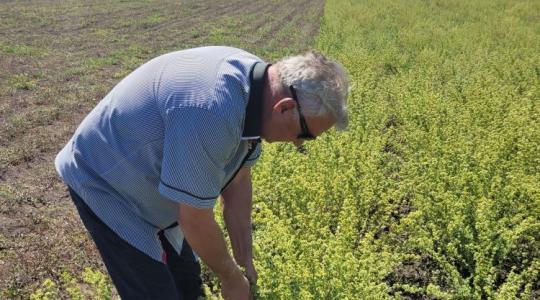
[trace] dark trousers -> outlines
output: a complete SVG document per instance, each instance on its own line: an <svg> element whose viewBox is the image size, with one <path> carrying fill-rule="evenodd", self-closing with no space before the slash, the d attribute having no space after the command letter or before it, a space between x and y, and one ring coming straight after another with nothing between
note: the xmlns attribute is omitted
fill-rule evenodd
<svg viewBox="0 0 540 300"><path fill-rule="evenodd" d="M69 189L71 197L85 226L90 233L96 245L115 286L122 299L172 299L191 300L203 295L200 265L188 244L184 239L182 252L179 256L161 232L159 235L162 245L167 257L166 264L157 261L130 245L115 233L97 217L80 197L73 190Z"/></svg>

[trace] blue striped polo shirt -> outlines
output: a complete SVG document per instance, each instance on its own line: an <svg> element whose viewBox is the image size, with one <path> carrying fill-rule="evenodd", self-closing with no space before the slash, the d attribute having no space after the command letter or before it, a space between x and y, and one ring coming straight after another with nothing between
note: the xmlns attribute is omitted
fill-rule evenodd
<svg viewBox="0 0 540 300"><path fill-rule="evenodd" d="M139 67L115 86L84 119L68 143L56 157L55 166L63 181L79 195L99 218L124 240L156 260L161 261L163 252L158 235L159 230L165 229L165 235L177 252L181 251L183 235L179 226L169 226L178 220L178 204L182 203L198 208L212 208L222 189L232 178L241 165L252 166L261 153L260 143L247 155L253 139L258 139L257 132L245 136L246 116L250 92L250 72L255 64L263 61L252 54L236 48L215 46L197 48L169 53L153 59ZM260 122L260 118L252 117L250 122Z"/></svg>

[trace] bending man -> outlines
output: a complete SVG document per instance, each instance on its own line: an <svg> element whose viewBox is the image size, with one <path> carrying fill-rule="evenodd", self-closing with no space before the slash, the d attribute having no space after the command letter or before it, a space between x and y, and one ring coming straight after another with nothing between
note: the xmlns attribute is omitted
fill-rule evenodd
<svg viewBox="0 0 540 300"><path fill-rule="evenodd" d="M339 64L315 53L286 58L272 65L243 50L227 47L203 47L165 54L145 63L115 86L82 122L71 139L58 155L55 162L57 171L67 185L83 222L95 242L114 284L123 299L194 299L202 295L199 256L220 279L224 299L249 299L249 281L257 281L257 273L253 264L251 226L252 193L250 168L261 154L261 138L269 142L291 142L300 148L305 140L313 139L335 125L339 129L346 128L347 116L345 103L348 85L345 72ZM222 199L224 215L232 245L234 260L228 252L224 238L214 218L213 208L219 195ZM237 265L245 267L245 276Z"/></svg>

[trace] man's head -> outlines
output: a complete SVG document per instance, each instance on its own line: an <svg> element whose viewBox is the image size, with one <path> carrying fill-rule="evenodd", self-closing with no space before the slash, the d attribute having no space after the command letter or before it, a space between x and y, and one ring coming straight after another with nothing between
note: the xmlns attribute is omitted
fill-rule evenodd
<svg viewBox="0 0 540 300"><path fill-rule="evenodd" d="M263 111L262 137L269 142L280 141L293 143L298 146L304 141L318 136L333 126L340 130L346 129L348 121L346 102L348 87L348 80L344 68L337 62L327 59L323 55L313 52L309 52L304 55L289 57L282 59L268 69L268 83L265 88Z"/></svg>

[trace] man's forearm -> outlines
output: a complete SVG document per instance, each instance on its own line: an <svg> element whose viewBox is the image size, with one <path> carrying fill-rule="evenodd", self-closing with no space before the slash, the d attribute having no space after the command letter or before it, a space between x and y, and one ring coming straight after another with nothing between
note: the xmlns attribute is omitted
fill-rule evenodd
<svg viewBox="0 0 540 300"><path fill-rule="evenodd" d="M236 211L231 207L226 207L224 210L224 216L232 247L235 259L239 264L244 266L253 259L252 248L251 218L244 213Z"/></svg>
<svg viewBox="0 0 540 300"><path fill-rule="evenodd" d="M240 275L235 273L241 272L229 254L226 245L222 232L215 220L212 209L198 209L180 204L179 222L186 239L192 248L197 254L222 281L235 276Z"/></svg>
<svg viewBox="0 0 540 300"><path fill-rule="evenodd" d="M247 170L246 173L241 177L222 194L223 200L223 213L232 246L235 259L239 265L245 266L252 262L253 257L252 250L252 224L251 220L252 202L252 191L250 174Z"/></svg>

